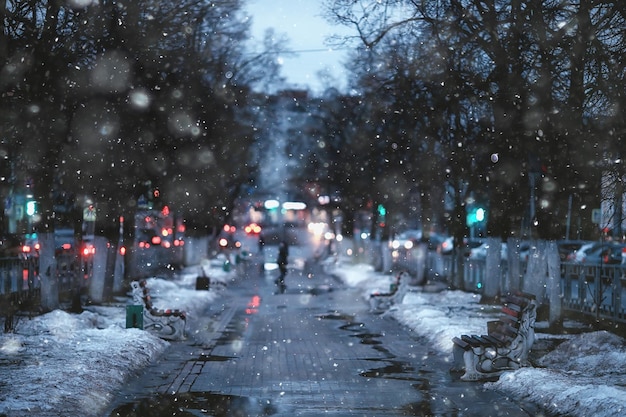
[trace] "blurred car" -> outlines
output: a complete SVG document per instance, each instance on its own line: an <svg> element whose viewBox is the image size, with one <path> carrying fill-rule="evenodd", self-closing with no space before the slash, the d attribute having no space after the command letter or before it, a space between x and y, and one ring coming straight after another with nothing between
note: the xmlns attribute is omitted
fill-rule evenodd
<svg viewBox="0 0 626 417"><path fill-rule="evenodd" d="M33 233L25 235L24 240L22 246L22 254L26 257L38 257L41 248L38 237L37 233Z"/></svg>
<svg viewBox="0 0 626 417"><path fill-rule="evenodd" d="M605 242L601 242L595 241L597 242L589 242L581 246L574 254L570 255L570 261L579 263L584 261L589 253L593 252L598 248L606 244Z"/></svg>
<svg viewBox="0 0 626 417"><path fill-rule="evenodd" d="M603 242L603 245L596 245L593 250L587 251L581 261L582 263L589 264L620 264L622 261L622 252L626 246L626 245L612 242Z"/></svg>
<svg viewBox="0 0 626 417"><path fill-rule="evenodd" d="M218 238L218 245L221 250L236 249L240 249L242 245L240 241L234 238L234 236L228 235L223 235Z"/></svg>
<svg viewBox="0 0 626 417"><path fill-rule="evenodd" d="M262 227L258 224L254 222L252 222L244 227L244 230L247 234L252 235L258 235L262 232Z"/></svg>
<svg viewBox="0 0 626 417"><path fill-rule="evenodd" d="M135 235L135 240L138 247L142 249L146 249L155 246L160 246L162 240L155 230L151 228L145 229L137 229Z"/></svg>
<svg viewBox="0 0 626 417"><path fill-rule="evenodd" d="M24 237L14 234L10 234L5 236L0 239L0 257L6 258L26 257L31 250L30 246L25 245L25 241Z"/></svg>
<svg viewBox="0 0 626 417"><path fill-rule="evenodd" d="M445 237L443 237L443 240L439 243L437 251L442 254L448 254L452 252L454 248L454 238L449 236Z"/></svg>
<svg viewBox="0 0 626 417"><path fill-rule="evenodd" d="M470 250L469 259L486 259L488 248L489 250L489 245L486 241L478 246ZM520 260L527 261L530 253L531 247L530 242L521 242L519 248L518 247L519 252ZM508 246L506 242L503 242L501 245L500 252L501 260L506 260L508 257Z"/></svg>
<svg viewBox="0 0 626 417"><path fill-rule="evenodd" d="M486 242L482 242L479 246L475 247L470 250L469 259L486 259L487 253L490 247L490 245ZM507 255L507 248L506 243L502 243L501 250L501 259L506 259Z"/></svg>
<svg viewBox="0 0 626 417"><path fill-rule="evenodd" d="M391 248L394 250L402 249L407 250L411 249L415 246L421 241L423 235L421 230L407 230L398 234L390 243Z"/></svg>
<svg viewBox="0 0 626 417"><path fill-rule="evenodd" d="M75 244L74 229L58 229L54 231L55 251L55 256L66 255L73 255L75 248Z"/></svg>
<svg viewBox="0 0 626 417"><path fill-rule="evenodd" d="M479 239L464 239L464 242L462 250L463 250L463 254L465 257L469 257L471 253L472 249L474 249L480 246L484 243L483 240Z"/></svg>
<svg viewBox="0 0 626 417"><path fill-rule="evenodd" d="M572 261L576 251L580 249L584 245L592 242L577 240L572 241L568 240L564 240L562 241L558 241L557 244L560 260L564 262Z"/></svg>

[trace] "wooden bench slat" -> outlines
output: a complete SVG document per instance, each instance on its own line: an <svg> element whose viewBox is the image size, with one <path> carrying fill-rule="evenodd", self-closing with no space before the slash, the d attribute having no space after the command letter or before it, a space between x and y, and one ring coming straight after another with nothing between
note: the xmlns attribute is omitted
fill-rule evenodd
<svg viewBox="0 0 626 417"><path fill-rule="evenodd" d="M512 327L517 328L519 327L520 322L519 320L507 315L504 315L499 318L498 322L506 324Z"/></svg>
<svg viewBox="0 0 626 417"><path fill-rule="evenodd" d="M475 339L468 335L463 335L462 334L461 339L473 347L478 347L482 345L479 341Z"/></svg>
<svg viewBox="0 0 626 417"><path fill-rule="evenodd" d="M522 308L526 307L526 306L532 301L526 298L514 295L509 295L504 298L504 304L514 304L519 306Z"/></svg>
<svg viewBox="0 0 626 417"><path fill-rule="evenodd" d="M512 317L519 318L520 314L520 312L514 310L506 306L503 306L501 310L501 312Z"/></svg>
<svg viewBox="0 0 626 417"><path fill-rule="evenodd" d="M492 345L497 346L504 346L505 343L502 340L498 339L491 335L482 335L481 337L486 340L490 342Z"/></svg>
<svg viewBox="0 0 626 417"><path fill-rule="evenodd" d="M482 345L487 346L492 345L492 342L486 339L482 336L476 335L472 335L473 338L479 341Z"/></svg>
<svg viewBox="0 0 626 417"><path fill-rule="evenodd" d="M470 347L469 343L468 343L457 337L455 337L452 339L454 343L461 347L462 349L466 350Z"/></svg>

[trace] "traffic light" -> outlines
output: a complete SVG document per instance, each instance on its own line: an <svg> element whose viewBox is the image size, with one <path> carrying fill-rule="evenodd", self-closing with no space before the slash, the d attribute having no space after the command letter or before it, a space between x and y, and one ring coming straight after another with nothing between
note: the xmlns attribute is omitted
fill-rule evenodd
<svg viewBox="0 0 626 417"><path fill-rule="evenodd" d="M486 216L487 214L486 210L482 207L475 207L470 210L467 214L466 222L468 226L472 226L477 223L480 223L486 220Z"/></svg>
<svg viewBox="0 0 626 417"><path fill-rule="evenodd" d="M475 214L475 218L476 222L481 222L485 220L485 212L484 208L480 207L476 209Z"/></svg>
<svg viewBox="0 0 626 417"><path fill-rule="evenodd" d="M36 212L36 202L31 200L26 202L26 214L29 216L33 216Z"/></svg>
<svg viewBox="0 0 626 417"><path fill-rule="evenodd" d="M385 207L381 204L380 203L377 207L378 217L378 223L380 227L384 228L386 224L386 216L387 212Z"/></svg>

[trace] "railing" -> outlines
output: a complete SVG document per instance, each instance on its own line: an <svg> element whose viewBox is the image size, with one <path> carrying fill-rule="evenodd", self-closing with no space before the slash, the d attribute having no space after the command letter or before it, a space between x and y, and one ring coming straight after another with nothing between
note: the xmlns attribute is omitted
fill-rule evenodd
<svg viewBox="0 0 626 417"><path fill-rule="evenodd" d="M590 265L571 263L561 263L563 307L568 310L580 312L592 316L597 319L602 318L617 322L626 322L626 266L608 264Z"/></svg>
<svg viewBox="0 0 626 417"><path fill-rule="evenodd" d="M38 262L36 258L29 258L25 259L15 258L0 258L0 294L7 294L31 290L40 287L40 282L38 276Z"/></svg>
<svg viewBox="0 0 626 417"><path fill-rule="evenodd" d="M563 310L579 313L598 319L605 319L610 321L626 323L626 265L600 264L585 264L562 262L561 267L560 291ZM426 256L411 251L393 260L393 267L407 270L414 276L446 280L450 280L454 270L454 260L452 256L439 254L435 252L428 252ZM463 264L464 290L482 294L485 282L486 264L485 259L473 259L465 258ZM519 282L523 289L527 265L526 261L521 261L519 281L510 279L508 265L506 260L502 260L499 271L500 275L499 287L503 293L514 289L508 287L511 282ZM537 294L539 301L548 302L546 294Z"/></svg>
<svg viewBox="0 0 626 417"><path fill-rule="evenodd" d="M583 264L564 262L561 265L561 292L562 308L566 310L617 322L626 322L626 266L607 264ZM485 274L485 259L466 259L464 265L464 277L465 289L469 291L481 292ZM506 261L502 261L500 288L506 291L511 290L506 288L508 270ZM523 274L520 280L523 288L524 278ZM522 272L526 269L522 266Z"/></svg>
<svg viewBox="0 0 626 417"><path fill-rule="evenodd" d="M4 317L4 328L5 332L10 331L13 327L13 315L20 310L31 310L37 306L41 299L41 283L39 279L38 266L38 260L35 258L0 258L0 315Z"/></svg>

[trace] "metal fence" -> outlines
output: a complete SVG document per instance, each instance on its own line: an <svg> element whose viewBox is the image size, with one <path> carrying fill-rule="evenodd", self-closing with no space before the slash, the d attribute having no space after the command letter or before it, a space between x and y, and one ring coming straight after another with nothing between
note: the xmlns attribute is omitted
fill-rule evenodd
<svg viewBox="0 0 626 417"><path fill-rule="evenodd" d="M36 258L28 258L24 259L18 258L0 258L0 294L4 295L16 292L26 291L40 287L40 283L38 275L38 263Z"/></svg>
<svg viewBox="0 0 626 417"><path fill-rule="evenodd" d="M586 264L561 262L561 276L558 282L562 310L583 314L596 319L603 319L615 322L626 323L626 265L600 264ZM451 277L456 273L454 260L451 255L443 255L432 251L426 252L410 251L394 258L386 245L381 245L372 252L380 251L381 255L374 254L373 258L377 260L382 270L403 269L409 272L422 283L422 278L440 280L451 282ZM476 259L464 258L463 265L464 290L482 294L484 288L486 272L486 259ZM508 288L512 282L519 282L521 290L525 288L525 282L527 265L526 261L520 261L519 273L521 277L509 277L510 271L506 260L501 260L499 271L499 287L502 293L519 288ZM549 303L547 294L535 294L542 303ZM547 282L547 277L533 277L539 280L543 279ZM527 282L528 286L534 283ZM389 263L385 264L385 258Z"/></svg>
<svg viewBox="0 0 626 417"><path fill-rule="evenodd" d="M13 327L13 317L16 312L22 310L27 310L31 311L36 308L40 301L41 297L41 283L39 279L38 264L37 259L33 258L2 258L0 261L0 315L5 317L4 324L4 332L10 331Z"/></svg>
<svg viewBox="0 0 626 417"><path fill-rule="evenodd" d="M626 266L609 264L585 264L562 262L561 267L560 292L563 309L570 311L584 314L594 318L626 323ZM464 265L464 277L465 289L469 291L481 292L485 274L485 259L466 259ZM507 262L502 260L501 267L500 288L508 290L505 283L509 282ZM523 261L520 280L524 289L525 265ZM544 294L538 294L538 299L544 299ZM446 261L451 263L452 259Z"/></svg>
<svg viewBox="0 0 626 417"><path fill-rule="evenodd" d="M580 312L598 319L605 319L616 322L626 323L626 265L590 265L571 263L561 263L562 302L563 307L568 310Z"/></svg>

